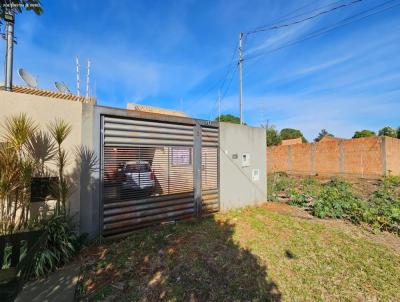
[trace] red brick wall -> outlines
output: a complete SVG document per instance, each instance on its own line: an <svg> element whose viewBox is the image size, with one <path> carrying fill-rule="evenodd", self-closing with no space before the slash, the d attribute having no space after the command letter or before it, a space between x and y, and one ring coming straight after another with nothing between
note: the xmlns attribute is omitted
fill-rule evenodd
<svg viewBox="0 0 400 302"><path fill-rule="evenodd" d="M367 138L361 138L349 140L343 140L344 150L344 174L352 176L371 177L378 175L383 175L383 168L382 141L383 138L379 137L371 137Z"/></svg>
<svg viewBox="0 0 400 302"><path fill-rule="evenodd" d="M325 175L338 174L340 170L339 157L339 141L332 140L332 141L319 142L314 144L314 150L315 172L318 174Z"/></svg>
<svg viewBox="0 0 400 302"><path fill-rule="evenodd" d="M324 175L331 176L338 175L371 178L378 178L385 174L400 175L400 139L385 137L369 137L369 138L330 140L323 141L311 144L300 144L288 146L278 146L268 147L267 154L267 165L269 173L274 172L285 172L295 174Z"/></svg>
<svg viewBox="0 0 400 302"><path fill-rule="evenodd" d="M268 148L267 149L267 161L268 172L275 172L288 171L288 146L273 146Z"/></svg>
<svg viewBox="0 0 400 302"><path fill-rule="evenodd" d="M394 138L388 137L385 138L386 142L385 146L386 152L386 170L388 174L393 175L400 175L400 140Z"/></svg>
<svg viewBox="0 0 400 302"><path fill-rule="evenodd" d="M300 174L312 174L311 148L313 146L310 144L298 144L296 145L291 145L291 170L296 172Z"/></svg>

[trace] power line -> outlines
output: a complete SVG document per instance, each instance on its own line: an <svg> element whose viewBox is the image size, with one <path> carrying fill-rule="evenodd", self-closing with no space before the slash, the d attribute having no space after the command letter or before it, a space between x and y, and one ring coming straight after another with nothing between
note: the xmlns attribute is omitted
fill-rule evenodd
<svg viewBox="0 0 400 302"><path fill-rule="evenodd" d="M318 13L314 15L289 23L262 28L257 29L246 33L247 35L254 34L259 32L263 32L271 30L279 29L284 27L288 27L294 25L311 20L326 14L331 13L337 10L354 5L355 4L362 2L364 0L353 0L352 2L346 3Z"/></svg>
<svg viewBox="0 0 400 302"><path fill-rule="evenodd" d="M323 35L332 31L336 29L357 21L359 21L394 8L400 5L400 3L396 4L374 12L366 15L362 15L364 14L380 8L396 0L391 0L376 6L372 8L353 15L338 22L332 26L328 26L315 31L300 39L290 41L287 43L274 49L263 52L258 53L251 56L245 57L244 60L249 60L271 53L294 45L319 36Z"/></svg>
<svg viewBox="0 0 400 302"><path fill-rule="evenodd" d="M234 61L235 55L238 49L238 43L236 43L236 44L229 63L223 66L228 66L224 75L221 79L217 81L208 88L205 92L190 101L194 102L206 96L211 92L217 88L220 88L218 89L222 90L227 78L232 70L232 68Z"/></svg>
<svg viewBox="0 0 400 302"><path fill-rule="evenodd" d="M204 97L214 90L218 87L222 91L229 76L232 71L232 66L234 62L235 55L239 47L239 43L236 43L231 59L229 64L227 64L227 69L221 81L217 81L212 85L203 93L191 101L196 101ZM303 9L312 5L313 3L308 4L304 5L297 9L275 20L275 22L281 21L288 20L298 17L310 12L303 13L289 18L284 18L291 15ZM343 0L339 0L327 5L323 6L311 11L312 12L317 11L323 8L328 7L333 5L345 1ZM229 87L225 90L221 100L223 99L226 93L229 89L233 79L232 76L228 85ZM364 1L362 0L356 0L359 1ZM256 28L261 29L262 27ZM246 38L246 36L243 37ZM236 70L233 71L236 72Z"/></svg>
<svg viewBox="0 0 400 302"><path fill-rule="evenodd" d="M270 23L262 25L257 27L252 30L250 30L247 32L253 31L257 31L257 30L272 26L276 24L278 22L288 21L308 14L313 13L320 10L333 5L334 5L347 0L338 0L340 1L335 1L329 4L324 5L308 11L302 13L291 17L287 17L301 10L312 5L315 4L313 1L294 10L282 16L271 21Z"/></svg>
<svg viewBox="0 0 400 302"><path fill-rule="evenodd" d="M215 109L218 102L222 102L223 98L224 99L230 88L234 78L236 74L238 65L236 65L236 67L231 75L226 87L222 94L216 100L211 108L211 110L209 116L209 120L211 120L211 116L213 115Z"/></svg>

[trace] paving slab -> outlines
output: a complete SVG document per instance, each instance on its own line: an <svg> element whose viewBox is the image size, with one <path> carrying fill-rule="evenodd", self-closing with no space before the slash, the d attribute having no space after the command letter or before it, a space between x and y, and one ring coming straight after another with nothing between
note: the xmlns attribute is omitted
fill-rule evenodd
<svg viewBox="0 0 400 302"><path fill-rule="evenodd" d="M78 263L73 263L51 274L46 278L28 282L17 297L15 301L16 302L70 302L74 301L75 291L76 285L78 281L80 272L80 267Z"/></svg>

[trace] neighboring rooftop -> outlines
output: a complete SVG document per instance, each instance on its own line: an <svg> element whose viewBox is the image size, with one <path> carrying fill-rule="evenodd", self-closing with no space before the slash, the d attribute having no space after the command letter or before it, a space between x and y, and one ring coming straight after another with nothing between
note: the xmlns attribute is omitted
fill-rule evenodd
<svg viewBox="0 0 400 302"><path fill-rule="evenodd" d="M34 95L61 99L82 102L80 103L85 103L96 104L96 100L95 97L90 97L88 98L84 96L79 96L72 94L58 92L42 89L34 88L26 86L13 85L12 88L12 92L15 93L20 93ZM4 86L0 86L0 89L4 90Z"/></svg>
<svg viewBox="0 0 400 302"><path fill-rule="evenodd" d="M183 112L173 110L156 107L131 103L127 103L127 109L137 111L151 113L167 115L181 117L189 117Z"/></svg>
<svg viewBox="0 0 400 302"><path fill-rule="evenodd" d="M301 144L302 142L302 138L296 138L294 139L290 139L282 140L281 144L284 145L290 145Z"/></svg>
<svg viewBox="0 0 400 302"><path fill-rule="evenodd" d="M326 136L323 137L320 141L320 142L333 141L343 140L343 138L335 137L326 135Z"/></svg>

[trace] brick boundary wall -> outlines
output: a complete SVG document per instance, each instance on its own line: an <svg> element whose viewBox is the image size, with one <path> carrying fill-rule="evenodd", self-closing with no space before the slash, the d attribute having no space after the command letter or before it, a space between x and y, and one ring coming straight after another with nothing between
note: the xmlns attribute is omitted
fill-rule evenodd
<svg viewBox="0 0 400 302"><path fill-rule="evenodd" d="M384 137L373 137L353 139L342 139L300 144L273 146L267 148L267 169L268 173L281 172L285 172L289 174L302 175L341 176L368 178L379 178L385 175L400 175L400 139L382 136Z"/></svg>

